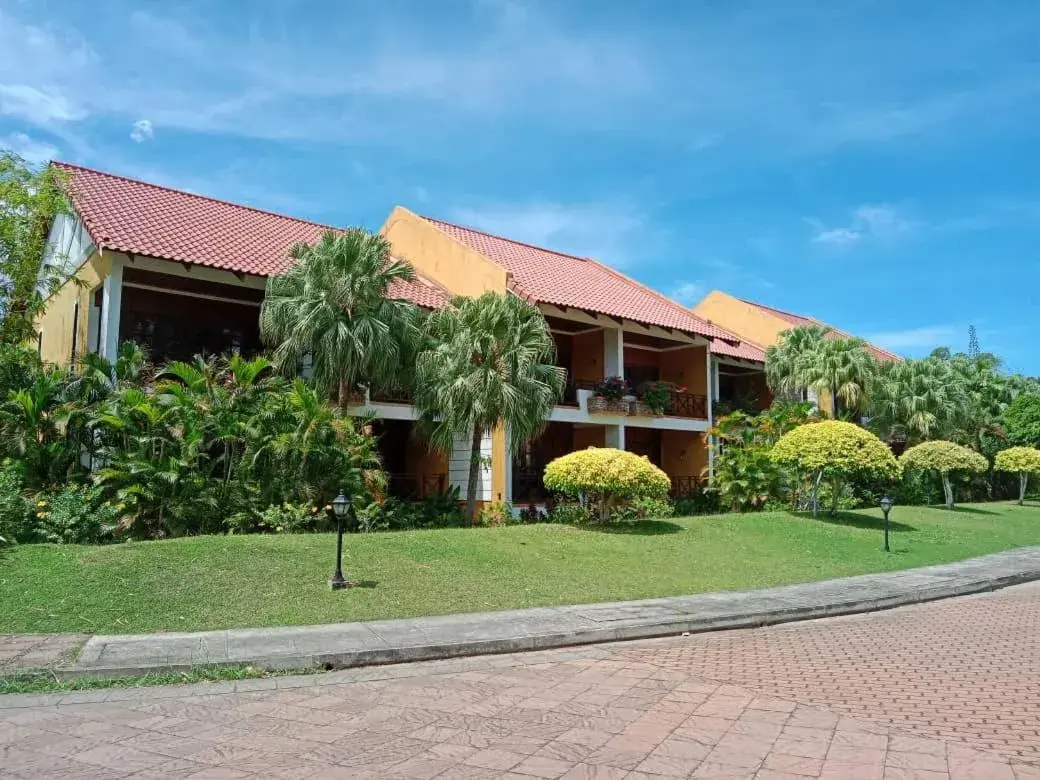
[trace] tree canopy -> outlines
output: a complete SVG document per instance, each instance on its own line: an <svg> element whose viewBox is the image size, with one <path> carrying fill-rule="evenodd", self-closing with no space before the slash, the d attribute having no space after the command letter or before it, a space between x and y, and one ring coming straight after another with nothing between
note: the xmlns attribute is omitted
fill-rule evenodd
<svg viewBox="0 0 1040 780"><path fill-rule="evenodd" d="M948 362L934 357L922 360L892 361L880 366L872 388L869 409L870 427L885 439L904 439L913 443L937 437L952 435L959 424L967 418L970 399L964 383Z"/></svg>
<svg viewBox="0 0 1040 780"><path fill-rule="evenodd" d="M939 473L942 479L947 507L952 508L954 504L954 492L950 475L954 472L981 473L987 471L989 464L984 456L968 448L949 441L936 440L924 442L908 449L899 457L904 469L929 470Z"/></svg>
<svg viewBox="0 0 1040 780"><path fill-rule="evenodd" d="M611 510L623 501L642 498L666 498L671 484L668 476L645 457L617 449L591 447L555 459L546 466L543 480L547 489L575 497L584 497L594 506L601 521L609 519Z"/></svg>
<svg viewBox="0 0 1040 780"><path fill-rule="evenodd" d="M1012 401L1004 412L1003 419L1008 440L1014 444L1030 447L1040 446L1040 394L1034 393L1023 393Z"/></svg>
<svg viewBox="0 0 1040 780"><path fill-rule="evenodd" d="M995 470L1013 473L1019 475L1019 495L1018 504L1023 504L1029 476L1040 474L1040 450L1032 447L1018 446L998 452L995 458L994 464Z"/></svg>

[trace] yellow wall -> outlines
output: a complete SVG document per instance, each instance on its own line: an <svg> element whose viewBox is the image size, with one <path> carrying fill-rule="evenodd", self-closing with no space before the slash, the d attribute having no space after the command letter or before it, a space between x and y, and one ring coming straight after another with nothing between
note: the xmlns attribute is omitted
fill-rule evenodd
<svg viewBox="0 0 1040 780"><path fill-rule="evenodd" d="M111 263L110 258L95 253L83 265L77 273L75 279L71 279L50 297L43 314L37 319L37 326L41 335L41 357L45 362L57 365L67 366L71 359L73 323L76 299L80 302L78 321L77 356L81 356L89 350L88 339L88 323L92 292L107 276ZM82 283L77 284L76 278Z"/></svg>
<svg viewBox="0 0 1040 780"><path fill-rule="evenodd" d="M742 339L764 348L775 343L780 333L794 326L777 316L720 291L712 291L694 308L694 312L699 316L732 332Z"/></svg>
<svg viewBox="0 0 1040 780"><path fill-rule="evenodd" d="M697 346L660 353L660 375L662 380L672 382L686 387L688 393L696 395L707 396L707 379L706 346Z"/></svg>
<svg viewBox="0 0 1040 780"><path fill-rule="evenodd" d="M477 296L487 291L506 292L508 272L502 267L492 262L425 220L402 207L396 206L380 231L391 243L394 255L408 261L421 273L444 287L454 295Z"/></svg>
<svg viewBox="0 0 1040 780"><path fill-rule="evenodd" d="M663 430L661 434L662 454L662 468L671 477L679 476L706 477L705 470L708 464L706 437L703 433L668 430Z"/></svg>

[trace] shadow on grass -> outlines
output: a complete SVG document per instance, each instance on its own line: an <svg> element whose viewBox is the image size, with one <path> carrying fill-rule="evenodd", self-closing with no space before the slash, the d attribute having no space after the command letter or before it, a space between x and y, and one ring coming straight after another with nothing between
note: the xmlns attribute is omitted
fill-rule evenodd
<svg viewBox="0 0 1040 780"><path fill-rule="evenodd" d="M684 530L683 526L668 521L646 519L629 522L599 524L591 523L580 526L583 530L612 534L635 535L643 535L652 536L679 533Z"/></svg>
<svg viewBox="0 0 1040 780"><path fill-rule="evenodd" d="M849 512L839 512L834 516L826 511L822 511L814 518L811 512L800 512L797 516L826 523L865 529L883 530L885 525L883 517L875 517ZM899 522L890 516L890 529L894 531L914 531L919 530L914 526Z"/></svg>
<svg viewBox="0 0 1040 780"><path fill-rule="evenodd" d="M926 508L947 511L952 511L959 514L972 514L997 516L1002 513L972 506L963 506L955 505L952 510L947 509L944 504L925 507Z"/></svg>

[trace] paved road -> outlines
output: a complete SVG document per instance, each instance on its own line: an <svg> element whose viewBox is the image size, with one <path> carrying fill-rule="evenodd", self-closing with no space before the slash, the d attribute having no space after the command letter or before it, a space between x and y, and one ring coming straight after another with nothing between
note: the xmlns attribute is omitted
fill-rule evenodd
<svg viewBox="0 0 1040 780"><path fill-rule="evenodd" d="M1040 584L882 613L753 630L534 654L441 662L231 684L39 697L0 697L0 777L393 778L591 778L649 780L679 777L801 780L805 778L1040 779Z"/></svg>

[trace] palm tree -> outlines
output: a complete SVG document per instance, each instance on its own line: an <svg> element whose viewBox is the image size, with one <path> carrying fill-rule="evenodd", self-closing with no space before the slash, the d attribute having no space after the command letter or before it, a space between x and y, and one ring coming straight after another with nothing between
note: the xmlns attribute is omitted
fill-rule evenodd
<svg viewBox="0 0 1040 780"><path fill-rule="evenodd" d="M477 298L456 298L451 305L429 316L428 331L434 345L418 354L415 403L433 446L450 454L457 439L469 438L471 442L466 513L475 522L476 494L480 463L480 447L483 436L501 424L508 430L511 448L515 451L539 432L563 391L567 372L553 364L556 350L547 325L538 309L515 296L486 293Z"/></svg>
<svg viewBox="0 0 1040 780"><path fill-rule="evenodd" d="M963 381L945 360L930 357L922 360L893 361L880 367L871 394L869 412L871 426L882 438L905 437L911 445L930 439L949 437L965 418L970 402Z"/></svg>
<svg viewBox="0 0 1040 780"><path fill-rule="evenodd" d="M792 397L800 396L809 387L804 378L805 367L820 350L825 340L828 330L822 326L813 325L799 327L782 332L778 343L767 347L765 364L768 383L775 396Z"/></svg>
<svg viewBox="0 0 1040 780"><path fill-rule="evenodd" d="M326 231L316 245L296 244L289 253L296 262L284 275L270 277L260 316L261 337L274 348L272 359L278 370L291 376L309 355L314 386L326 397L337 391L340 405L345 407L358 384L367 382L388 390L398 389L405 383L407 365L419 338L419 309L410 303L388 297L394 282L414 280L414 270L407 262L391 257L388 239L357 227L342 232Z"/></svg>

